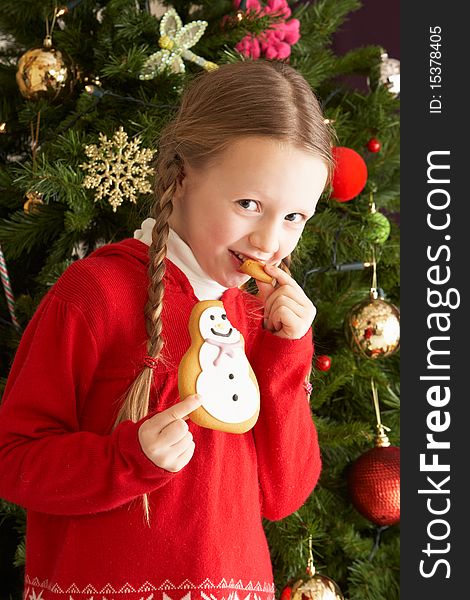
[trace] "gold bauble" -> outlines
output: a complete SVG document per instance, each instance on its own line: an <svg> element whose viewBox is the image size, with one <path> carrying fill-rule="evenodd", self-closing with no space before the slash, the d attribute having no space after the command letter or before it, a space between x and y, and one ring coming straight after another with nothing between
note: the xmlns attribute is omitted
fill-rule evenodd
<svg viewBox="0 0 470 600"><path fill-rule="evenodd" d="M38 211L38 207L44 204L41 194L34 191L30 191L25 194L27 199L23 205L23 209L26 214L32 214Z"/></svg>
<svg viewBox="0 0 470 600"><path fill-rule="evenodd" d="M330 578L316 574L306 581L300 580L295 583L292 588L291 600L345 600L337 584Z"/></svg>
<svg viewBox="0 0 470 600"><path fill-rule="evenodd" d="M21 94L28 100L36 100L43 98L53 101L62 99L72 92L76 79L76 70L68 56L55 48L43 46L45 47L31 49L20 57L17 68L16 79Z"/></svg>
<svg viewBox="0 0 470 600"><path fill-rule="evenodd" d="M393 353L399 348L400 340L400 314L398 308L386 301L376 297L371 293L368 298L352 307L345 318L345 335L352 350L368 358L374 359L388 356Z"/></svg>

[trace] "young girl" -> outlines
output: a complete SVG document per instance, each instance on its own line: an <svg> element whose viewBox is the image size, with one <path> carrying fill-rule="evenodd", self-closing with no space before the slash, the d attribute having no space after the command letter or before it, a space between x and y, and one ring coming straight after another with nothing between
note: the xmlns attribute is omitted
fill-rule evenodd
<svg viewBox="0 0 470 600"><path fill-rule="evenodd" d="M9 377L0 413L0 496L27 509L25 599L112 600L272 599L275 593L271 563L261 519L280 520L298 509L312 492L320 473L320 454L306 389L313 353L311 329L315 308L288 271L289 258L329 178L331 137L313 93L302 76L286 64L248 61L224 66L195 79L182 98L181 109L160 137L156 174L156 200L152 215L133 238L105 246L71 265L45 297L24 334ZM187 320L196 301L220 298L231 323L244 335L246 353L258 380L261 397L260 415L254 427L243 435L218 431L195 425L187 416L205 401L200 397L178 397L178 366L190 343ZM266 262L265 271L277 281L276 286L260 283L258 296L242 290L249 277L238 270L245 257Z"/></svg>

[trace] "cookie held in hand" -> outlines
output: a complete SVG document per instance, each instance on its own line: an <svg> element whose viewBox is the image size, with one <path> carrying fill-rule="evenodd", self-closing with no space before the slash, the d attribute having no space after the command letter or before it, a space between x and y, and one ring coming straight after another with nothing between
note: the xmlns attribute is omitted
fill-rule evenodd
<svg viewBox="0 0 470 600"><path fill-rule="evenodd" d="M190 315L189 326L191 345L181 360L178 371L178 385L180 397L184 398L197 393L202 397L203 404L190 414L189 418L198 425L217 430L233 433L244 433L252 428L258 419L260 407L260 395L256 377L245 354L243 336L228 320L223 303L219 301L208 300L199 302L195 305Z"/></svg>
<svg viewBox="0 0 470 600"><path fill-rule="evenodd" d="M246 259L239 268L240 272L244 273L248 275L261 282L268 283L275 286L275 279L266 273L264 269L264 263L251 259Z"/></svg>

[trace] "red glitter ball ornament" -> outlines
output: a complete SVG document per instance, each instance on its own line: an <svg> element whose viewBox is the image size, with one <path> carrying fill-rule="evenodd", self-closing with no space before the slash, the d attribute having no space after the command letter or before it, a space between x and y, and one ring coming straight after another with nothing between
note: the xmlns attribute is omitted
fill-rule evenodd
<svg viewBox="0 0 470 600"><path fill-rule="evenodd" d="M349 148L339 146L332 149L333 156L335 163L335 167L332 182L332 192L331 197L341 202L345 202L350 200L357 196L363 189L367 181L368 174L366 164L363 158L355 151Z"/></svg>
<svg viewBox="0 0 470 600"><path fill-rule="evenodd" d="M400 448L395 446L376 447L367 451L353 463L348 474L348 487L351 500L355 508L367 519L380 526L388 526L396 524L400 521Z"/></svg>
<svg viewBox="0 0 470 600"><path fill-rule="evenodd" d="M332 362L330 357L326 355L319 355L321 356L317 356L315 361L315 365L317 369L323 371L327 371L330 369L331 365Z"/></svg>
<svg viewBox="0 0 470 600"><path fill-rule="evenodd" d="M380 141L375 138L371 138L367 143L367 147L370 152L375 153L379 152L381 148L381 144Z"/></svg>

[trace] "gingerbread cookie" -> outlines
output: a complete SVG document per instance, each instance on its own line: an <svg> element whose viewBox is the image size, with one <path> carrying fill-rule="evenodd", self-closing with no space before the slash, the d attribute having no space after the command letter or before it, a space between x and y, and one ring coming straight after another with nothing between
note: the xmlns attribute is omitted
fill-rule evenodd
<svg viewBox="0 0 470 600"><path fill-rule="evenodd" d="M266 273L264 269L265 264L261 262L251 259L246 259L239 268L240 272L247 274L259 281L266 283L275 284L275 279Z"/></svg>
<svg viewBox="0 0 470 600"><path fill-rule="evenodd" d="M258 382L244 351L244 337L228 320L223 303L219 301L208 300L199 302L195 305L190 315L189 330L191 337L191 345L180 361L178 373L178 382L179 394L182 399L196 393L201 395L204 404L190 414L190 419L195 423L204 427L234 433L244 433L253 427L258 418L260 407L260 398Z"/></svg>

